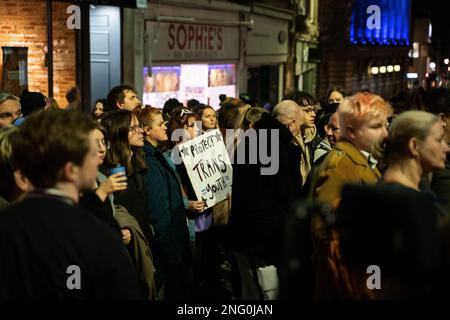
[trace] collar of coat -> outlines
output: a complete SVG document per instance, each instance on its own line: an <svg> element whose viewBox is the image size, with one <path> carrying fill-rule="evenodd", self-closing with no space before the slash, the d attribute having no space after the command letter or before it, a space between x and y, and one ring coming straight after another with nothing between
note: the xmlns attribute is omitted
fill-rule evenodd
<svg viewBox="0 0 450 320"><path fill-rule="evenodd" d="M304 131L301 130L296 136L295 134L293 141L295 145L299 146L302 152L302 153L306 153L306 145L312 142L316 135L317 131L315 126L312 126L314 127L304 129Z"/></svg>
<svg viewBox="0 0 450 320"><path fill-rule="evenodd" d="M341 151L347 155L355 164L365 166L371 168L367 158L364 156L358 148L354 146L354 144L347 140L343 140L338 142L337 141L335 148L339 151Z"/></svg>
<svg viewBox="0 0 450 320"><path fill-rule="evenodd" d="M149 142L145 140L143 149L146 155L153 155L158 152L158 149Z"/></svg>
<svg viewBox="0 0 450 320"><path fill-rule="evenodd" d="M0 196L0 209L5 208L9 206L9 202L7 200Z"/></svg>
<svg viewBox="0 0 450 320"><path fill-rule="evenodd" d="M315 125L311 126L313 127L306 128L303 130L300 131L303 132L302 137L303 140L305 144L307 144L313 141L317 134L317 129Z"/></svg>

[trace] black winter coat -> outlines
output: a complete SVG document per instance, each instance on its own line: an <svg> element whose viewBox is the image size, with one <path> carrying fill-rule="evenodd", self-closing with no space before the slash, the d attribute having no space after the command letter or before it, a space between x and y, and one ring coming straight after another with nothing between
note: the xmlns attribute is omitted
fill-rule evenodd
<svg viewBox="0 0 450 320"><path fill-rule="evenodd" d="M269 263L277 265L280 261L282 248L284 221L292 202L299 198L301 189L300 182L300 157L299 148L292 143L293 137L290 131L281 123L269 115L263 114L262 119L256 123L255 129L258 133L257 144L253 149L258 150L258 162L252 165L248 159L248 152L250 145L248 139L240 141L245 144L247 155L246 163L240 164L235 162L233 169L232 207L229 222L229 244L231 249L245 254L264 259ZM278 158L278 169L274 175L263 175L260 169L270 167L261 163L260 148L260 143L265 142L266 151L262 150L262 154L272 153L272 163ZM278 132L278 138L271 143L271 135ZM268 139L262 136L266 128ZM237 153L242 151L238 146Z"/></svg>

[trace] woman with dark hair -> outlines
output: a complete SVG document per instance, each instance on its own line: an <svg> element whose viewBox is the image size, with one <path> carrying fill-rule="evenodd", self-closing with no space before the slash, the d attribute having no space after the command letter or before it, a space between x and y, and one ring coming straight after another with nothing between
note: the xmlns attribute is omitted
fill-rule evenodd
<svg viewBox="0 0 450 320"><path fill-rule="evenodd" d="M92 115L95 121L101 122L100 121L106 109L107 102L106 99L102 98L103 99L98 99L95 103L92 111Z"/></svg>
<svg viewBox="0 0 450 320"><path fill-rule="evenodd" d="M196 114L198 119L202 122L202 130L205 131L218 128L218 123L216 113L214 109L210 106L206 105L198 105L195 111Z"/></svg>
<svg viewBox="0 0 450 320"><path fill-rule="evenodd" d="M121 237L123 242L126 246L140 276L142 290L144 296L151 300L155 299L156 291L154 277L154 270L151 252L148 243L144 240L145 236L136 219L132 217L126 208L115 203L114 196L120 192L124 192L128 188L127 178L125 172L112 173L108 178L99 171L96 180L91 191L85 191L80 198L80 205L93 213L101 220L112 227ZM97 144L97 155L99 167L102 166L110 146L105 128L101 124L97 124L93 134Z"/></svg>
<svg viewBox="0 0 450 320"><path fill-rule="evenodd" d="M148 194L144 176L147 169L142 148L144 145L144 140L143 131L136 116L131 111L125 110L115 110L110 112L102 119L101 123L105 128L108 136L109 148L102 171L105 175L110 176L111 169L122 166L126 167L127 183L127 189L114 194L115 203L121 205L126 208L129 212L138 222L145 236L148 243L152 243L153 235L152 228L148 216Z"/></svg>
<svg viewBox="0 0 450 320"><path fill-rule="evenodd" d="M339 105L344 99L346 96L345 92L343 88L339 86L332 86L328 91L324 99L323 110L323 114L329 114L334 113L336 112ZM321 127L318 127L319 131L319 134L323 137L325 132L323 131Z"/></svg>
<svg viewBox="0 0 450 320"><path fill-rule="evenodd" d="M345 96L345 91L342 87L338 86L332 86L328 91L326 97L326 103L328 104L339 103L343 101L346 95Z"/></svg>

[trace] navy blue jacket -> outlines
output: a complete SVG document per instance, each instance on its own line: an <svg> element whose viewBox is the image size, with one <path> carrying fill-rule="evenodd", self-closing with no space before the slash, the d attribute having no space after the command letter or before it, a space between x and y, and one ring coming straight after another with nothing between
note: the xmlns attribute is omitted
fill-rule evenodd
<svg viewBox="0 0 450 320"><path fill-rule="evenodd" d="M186 218L186 211L184 207L183 199L180 186L174 171L167 162L163 154L152 145L146 141L144 148L146 162L148 166L148 170L145 175L146 183L148 187L149 209L149 219L155 231L155 238L152 245L155 261L156 268L160 267L160 271L163 276L175 272L181 262L183 251L188 243L189 237Z"/></svg>

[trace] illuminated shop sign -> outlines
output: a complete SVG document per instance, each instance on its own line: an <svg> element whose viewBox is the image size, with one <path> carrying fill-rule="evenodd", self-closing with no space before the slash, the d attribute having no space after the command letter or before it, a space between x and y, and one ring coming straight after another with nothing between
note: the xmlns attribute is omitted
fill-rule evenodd
<svg viewBox="0 0 450 320"><path fill-rule="evenodd" d="M409 40L410 26L410 0L354 0L353 3L350 30L350 40L352 44L373 45L385 45L406 46L410 44Z"/></svg>
<svg viewBox="0 0 450 320"><path fill-rule="evenodd" d="M173 66L155 66L151 68L151 74L148 68L144 68L144 86L143 103L154 107L161 108L168 99L175 98L186 105L188 100L195 99L202 103L212 106L214 109L218 109L220 104L219 95L224 94L230 97L236 97L236 64L182 64Z"/></svg>

